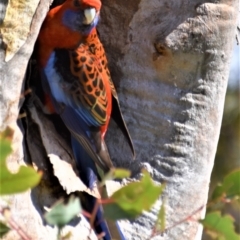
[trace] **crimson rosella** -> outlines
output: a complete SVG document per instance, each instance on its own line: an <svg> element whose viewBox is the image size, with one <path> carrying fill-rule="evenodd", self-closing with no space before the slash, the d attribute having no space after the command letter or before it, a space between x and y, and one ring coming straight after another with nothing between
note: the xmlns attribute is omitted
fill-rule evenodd
<svg viewBox="0 0 240 240"><path fill-rule="evenodd" d="M108 172L113 166L104 139L109 123L111 116L119 126L126 138L134 155L134 148L120 110L119 103L116 92L109 73L107 59L102 45L98 37L96 26L99 20L101 4L100 0L66 0L63 4L56 7L49 11L40 31L38 39L38 59L41 71L43 86L46 95L51 101L55 112L59 114L71 134L71 141L74 157L76 161L79 172L80 178L87 187L92 190L97 181L101 180L102 174ZM103 217L103 212L102 207L99 207L93 226L97 234L105 232L105 240L112 239L107 225ZM88 211L92 211L96 203L96 199L89 195L88 200Z"/></svg>

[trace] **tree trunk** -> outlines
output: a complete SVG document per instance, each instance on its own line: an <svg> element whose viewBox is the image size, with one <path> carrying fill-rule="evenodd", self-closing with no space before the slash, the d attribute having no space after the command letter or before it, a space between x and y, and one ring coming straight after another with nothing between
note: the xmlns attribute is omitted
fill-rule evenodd
<svg viewBox="0 0 240 240"><path fill-rule="evenodd" d="M162 236L158 236L153 239L201 239L201 228L197 222L199 218L204 216L208 193L208 188L218 140L222 116L229 69L230 55L232 49L237 21L237 0L224 0L216 2L175 0L168 1L160 0L139 0L132 1L102 0L103 5L99 27L100 37L105 47L109 61L111 73L119 95L121 106L135 146L137 156L135 161L131 161L131 154L118 128L112 122L107 135L107 143L114 165L131 169L133 179L138 178L142 168L146 168L157 183L167 182L164 198L166 202L167 230ZM15 124L24 98L19 97L25 86L24 75L41 24L47 11L49 0L41 0L32 19L30 34L25 43L9 62L4 62L6 45L1 42L0 56L1 66L1 129L13 124L16 130L14 140L14 152L9 159L9 166L14 170L18 164L23 164L23 157L27 163L33 163L36 168L44 172L42 183L33 190L21 195L11 196L11 208L13 216L33 239L54 239L57 230L43 224L41 218L44 212L43 206L48 207L59 198L71 192L85 189L71 167L73 163L71 150L68 143L68 134L55 117L47 116L43 113L36 98L28 100L23 108L27 116L20 121L21 133ZM148 239L159 209L159 203L152 210L152 214L146 213L133 222L123 221L121 224L127 239ZM86 223L78 221L68 228L74 231L72 239L85 239L88 233ZM33 67L29 85L34 92L35 69ZM0 19L4 18L7 1L4 1ZM196 221L183 219L192 215ZM12 239L10 234L6 239Z"/></svg>

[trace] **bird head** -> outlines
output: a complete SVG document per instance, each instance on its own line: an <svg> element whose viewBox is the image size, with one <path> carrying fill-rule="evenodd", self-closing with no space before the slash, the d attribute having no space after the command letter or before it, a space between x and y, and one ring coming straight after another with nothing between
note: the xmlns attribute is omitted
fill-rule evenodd
<svg viewBox="0 0 240 240"><path fill-rule="evenodd" d="M68 6L64 12L63 17L63 24L75 31L77 31L83 34L84 35L88 35L91 31L94 27L95 28L98 23L99 19L101 4L100 0L68 0L65 6Z"/></svg>

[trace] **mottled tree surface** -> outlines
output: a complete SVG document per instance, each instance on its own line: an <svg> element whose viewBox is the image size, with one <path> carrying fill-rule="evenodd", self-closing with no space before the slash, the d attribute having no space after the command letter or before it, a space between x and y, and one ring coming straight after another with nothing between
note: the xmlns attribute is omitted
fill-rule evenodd
<svg viewBox="0 0 240 240"><path fill-rule="evenodd" d="M106 137L112 159L116 166L126 167L132 170L133 178L138 178L142 168L146 168L156 182L167 182L167 187L164 195L167 213L167 230L162 236L158 236L154 239L201 239L201 227L194 221L185 221L173 227L175 223L182 220L206 204L211 173L219 135L228 76L230 55L233 45L237 14L237 0L227 0L207 2L203 1L189 1L139 0L133 1L102 0L103 6L99 31L107 53L113 80L116 85L124 115L136 149L136 160L132 162L130 151L122 135L113 122ZM46 116L42 111L35 93L38 80L34 60L30 72L24 82L25 71L41 24L48 9L49 1L43 0L39 4L31 25L31 30L26 42L9 62L4 62L6 45L1 42L0 56L1 68L1 130L8 125L15 126L14 153L9 160L9 166L14 169L25 160L44 172L44 176L40 186L25 194L11 197L13 216L34 239L54 239L56 232L52 227L43 225L41 218L45 206L49 207L57 199L73 191L85 189L70 167L73 162L67 134L57 116ZM133 222L124 221L121 225L128 239L148 239L159 205L158 203L151 213L145 214ZM74 230L73 239L85 239L88 233L86 224L78 219L68 227ZM32 97L26 96L23 110L27 116L20 121L20 132L15 123L24 98L19 102L21 93L30 86L33 91ZM1 19L3 19L7 2L3 1L0 6ZM195 220L204 215L204 209L193 216ZM7 239L13 239L10 234Z"/></svg>

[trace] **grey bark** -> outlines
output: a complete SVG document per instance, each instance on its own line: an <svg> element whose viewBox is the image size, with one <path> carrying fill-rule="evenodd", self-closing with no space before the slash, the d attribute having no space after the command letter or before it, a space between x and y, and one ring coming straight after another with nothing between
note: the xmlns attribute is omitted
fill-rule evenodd
<svg viewBox="0 0 240 240"><path fill-rule="evenodd" d="M124 115L136 149L137 156L135 161L131 161L131 154L119 130L112 122L107 135L107 142L114 165L132 169L133 179L138 178L142 168L146 168L157 183L167 182L164 198L166 202L167 230L162 236L158 236L153 239L201 239L201 228L196 221L181 221L192 214L196 220L204 216L210 178L219 135L228 76L230 55L232 49L237 22L237 0L213 1L169 1L159 0L117 1L103 0L99 32L107 53L113 80L116 85ZM25 119L24 143L27 147L23 153L21 132L17 129L14 140L17 147L9 160L11 168L15 168L24 157L45 173L40 186L30 192L12 197L12 211L14 216L34 239L54 239L56 231L50 227L42 225L41 215L44 211L43 206L50 206L57 199L72 191L83 190L83 186L71 169L72 160L71 153L65 132L59 134L55 128L51 118L45 115L39 107L36 99L24 109L28 115ZM1 45L0 55L2 71L1 75L1 109L2 115L1 128L16 122L19 109L19 97L23 84L24 75L39 29L47 10L47 1L41 1L32 22L31 33L25 44L9 62L4 62L4 46ZM121 224L127 239L148 239L159 208L159 202L150 213L146 213L133 222L125 221ZM87 225L78 220L71 228L74 232L73 239L84 239L87 235ZM85 228L80 233L79 227ZM69 171L68 178L64 172Z"/></svg>

